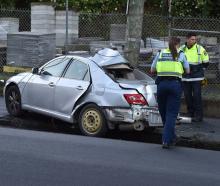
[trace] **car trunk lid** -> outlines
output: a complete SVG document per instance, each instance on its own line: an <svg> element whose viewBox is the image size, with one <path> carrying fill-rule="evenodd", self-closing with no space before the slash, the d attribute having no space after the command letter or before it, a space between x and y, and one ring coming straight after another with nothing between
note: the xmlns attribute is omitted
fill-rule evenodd
<svg viewBox="0 0 220 186"><path fill-rule="evenodd" d="M150 82L149 83L145 81L141 80L117 80L121 88L126 89L134 89L144 96L149 106L155 107L157 106L156 95L157 89L156 85Z"/></svg>

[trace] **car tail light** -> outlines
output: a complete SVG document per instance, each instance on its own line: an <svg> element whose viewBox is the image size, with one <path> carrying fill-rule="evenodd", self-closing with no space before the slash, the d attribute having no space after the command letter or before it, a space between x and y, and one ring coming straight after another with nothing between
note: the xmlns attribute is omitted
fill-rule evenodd
<svg viewBox="0 0 220 186"><path fill-rule="evenodd" d="M126 100L129 104L133 104L142 105L147 105L147 102L144 97L140 94L124 94L124 96Z"/></svg>

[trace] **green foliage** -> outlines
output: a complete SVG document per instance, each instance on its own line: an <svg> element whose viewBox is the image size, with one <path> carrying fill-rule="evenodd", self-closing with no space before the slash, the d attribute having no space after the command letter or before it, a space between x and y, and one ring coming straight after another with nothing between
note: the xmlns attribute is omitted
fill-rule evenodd
<svg viewBox="0 0 220 186"><path fill-rule="evenodd" d="M174 0L172 2L172 15L177 16L189 16L214 17L219 17L220 15L220 1L212 0L184 0L180 1Z"/></svg>
<svg viewBox="0 0 220 186"><path fill-rule="evenodd" d="M220 17L220 1L218 0L207 0L207 8L206 12L207 11L209 16L216 17Z"/></svg>
<svg viewBox="0 0 220 186"><path fill-rule="evenodd" d="M126 4L127 0L117 0L113 1L109 0L69 0L69 7L81 12L94 13L102 13L117 12L121 12L124 10L125 13ZM58 0L56 1L58 9L59 8L64 8L65 6L65 0Z"/></svg>
<svg viewBox="0 0 220 186"><path fill-rule="evenodd" d="M161 5L160 7L161 3L161 0L146 0L145 3L145 8L144 6L145 10L145 13L161 14Z"/></svg>
<svg viewBox="0 0 220 186"><path fill-rule="evenodd" d="M172 4L171 6L172 12L172 16L188 16L195 17L193 16L199 17L197 16L206 17L220 17L220 1L218 0L172 0ZM168 14L168 0L147 0L145 4L145 12L147 12L153 14L165 15L166 17Z"/></svg>
<svg viewBox="0 0 220 186"><path fill-rule="evenodd" d="M9 0L11 1L5 0L0 0L0 7L3 8L11 8L15 6L15 0Z"/></svg>
<svg viewBox="0 0 220 186"><path fill-rule="evenodd" d="M200 16L220 17L220 0L172 0L172 16L196 16L196 17ZM125 13L127 0L69 0L69 9L73 9L80 12L93 13ZM65 4L66 0L0 0L0 8L30 8L30 2L56 2L56 9L65 9ZM162 15L168 15L168 0L146 0L145 5L145 13L157 14Z"/></svg>
<svg viewBox="0 0 220 186"><path fill-rule="evenodd" d="M172 4L172 14L176 16L192 16L201 15L203 9L204 3L200 1L200 3L199 4L197 0L187 0L183 1L173 1Z"/></svg>
<svg viewBox="0 0 220 186"><path fill-rule="evenodd" d="M73 9L81 12L94 13L111 13L115 12L116 13L121 12L125 13L127 0L80 0L68 0L69 4L69 9ZM0 8L29 8L31 2L49 2L53 3L56 2L56 8L59 9L65 9L65 4L66 0L9 0L0 0Z"/></svg>

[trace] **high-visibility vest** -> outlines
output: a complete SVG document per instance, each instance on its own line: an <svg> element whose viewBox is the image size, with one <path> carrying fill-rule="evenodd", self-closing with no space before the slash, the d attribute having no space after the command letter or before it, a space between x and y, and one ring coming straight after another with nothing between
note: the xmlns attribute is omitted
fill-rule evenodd
<svg viewBox="0 0 220 186"><path fill-rule="evenodd" d="M183 51L189 64L194 65L198 65L202 63L201 58L201 53L203 52L204 48L197 44L195 44L195 45L188 49L186 46L186 45L181 46L180 50Z"/></svg>
<svg viewBox="0 0 220 186"><path fill-rule="evenodd" d="M204 79L204 72L203 68L202 63L205 63L209 61L209 57L204 48L196 43L190 48L189 48L185 45L181 46L180 49L182 51L183 51L189 64L190 64L190 69L191 73L184 76L182 80L185 81L200 81Z"/></svg>
<svg viewBox="0 0 220 186"><path fill-rule="evenodd" d="M181 78L184 71L183 68L182 64L178 59L174 60L173 59L172 55L169 49L165 49L160 52L160 53L156 66L157 75L160 76L173 76Z"/></svg>

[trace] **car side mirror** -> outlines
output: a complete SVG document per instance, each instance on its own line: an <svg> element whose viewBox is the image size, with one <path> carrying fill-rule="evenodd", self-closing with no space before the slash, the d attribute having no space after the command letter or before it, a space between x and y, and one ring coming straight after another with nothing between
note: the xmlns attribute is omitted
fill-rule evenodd
<svg viewBox="0 0 220 186"><path fill-rule="evenodd" d="M34 74L38 74L39 70L39 68L38 67L34 67L33 69L32 67L32 73Z"/></svg>

